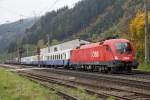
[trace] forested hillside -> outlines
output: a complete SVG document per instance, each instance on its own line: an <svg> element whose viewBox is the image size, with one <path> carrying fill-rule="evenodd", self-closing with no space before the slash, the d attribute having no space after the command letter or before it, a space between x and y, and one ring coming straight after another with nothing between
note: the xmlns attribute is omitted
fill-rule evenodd
<svg viewBox="0 0 150 100"><path fill-rule="evenodd" d="M26 30L26 36L28 38L24 38L23 42L27 41L28 39L28 43L35 44L36 44L38 40L42 39L47 40L46 38L47 34L51 34L51 39L61 41L75 38L79 38L88 40L93 41L98 41L102 38L113 34L117 34L128 33L128 22L134 17L136 12L142 7L142 3L141 0L82 0L82 1L76 4L74 8L69 9L68 7L65 7L56 11L53 11L48 13L44 16L35 24L29 29Z"/></svg>
<svg viewBox="0 0 150 100"><path fill-rule="evenodd" d="M27 19L19 21L13 23L0 25L0 52L4 52L5 51L9 48L10 48L11 45L13 46L15 46L11 44L13 44L16 44L17 39L21 41L21 38L23 38L26 28L30 28L34 23L34 19L32 18L28 19Z"/></svg>
<svg viewBox="0 0 150 100"><path fill-rule="evenodd" d="M60 42L74 39L78 38L94 42L100 41L102 39L109 36L116 35L116 34L128 39L131 40L130 36L134 29L135 28L131 29L131 23L134 19L139 11L142 12L143 8L143 2L140 0L83 0L79 2L72 8L64 7L55 11L49 12L47 13L43 16L34 24L30 27L26 27L25 34L22 40L15 39L11 43L7 49L9 53L14 52L16 52L18 48L22 46L25 50L29 49L31 55L36 52L36 46L39 40L41 40L44 45L46 46L47 42L47 36L49 33L50 37L50 41L51 45L56 44ZM137 57L143 53L143 49L139 49L141 50L137 52ZM26 55L26 51L24 51L25 56ZM138 33L132 33L136 35ZM30 25L28 23L27 26ZM10 38L4 40L6 40L6 41Z"/></svg>

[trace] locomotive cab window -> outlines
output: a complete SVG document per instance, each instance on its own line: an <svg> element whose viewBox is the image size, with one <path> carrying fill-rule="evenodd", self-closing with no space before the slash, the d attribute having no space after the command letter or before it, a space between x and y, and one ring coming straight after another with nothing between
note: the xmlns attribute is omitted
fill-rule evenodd
<svg viewBox="0 0 150 100"><path fill-rule="evenodd" d="M131 45L130 44L126 42L121 42L123 43L117 43L115 44L116 48L116 52L119 54L130 54L132 50L131 47Z"/></svg>

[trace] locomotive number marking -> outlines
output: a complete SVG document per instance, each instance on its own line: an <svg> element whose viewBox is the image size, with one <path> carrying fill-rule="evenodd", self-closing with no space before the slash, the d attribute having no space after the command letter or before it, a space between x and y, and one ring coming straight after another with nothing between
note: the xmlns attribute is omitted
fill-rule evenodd
<svg viewBox="0 0 150 100"><path fill-rule="evenodd" d="M93 58L99 57L99 52L98 51L94 51L91 53L91 57L95 57Z"/></svg>

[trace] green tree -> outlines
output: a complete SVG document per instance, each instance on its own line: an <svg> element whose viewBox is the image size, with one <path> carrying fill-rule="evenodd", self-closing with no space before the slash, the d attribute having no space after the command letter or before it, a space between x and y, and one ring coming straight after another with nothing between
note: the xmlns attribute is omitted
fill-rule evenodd
<svg viewBox="0 0 150 100"><path fill-rule="evenodd" d="M129 39L132 41L133 45L134 45L135 49L137 52L136 56L137 56L137 58L139 58L140 60L143 60L144 59L144 56L143 55L144 55L144 14L143 11L138 11L135 17L130 21L129 29L130 29ZM148 13L148 19L150 20L150 12ZM149 35L148 36L150 35L150 30L149 30ZM149 22L149 27L150 27L150 22ZM149 47L150 47L150 43L149 43ZM150 42L150 41L147 41Z"/></svg>

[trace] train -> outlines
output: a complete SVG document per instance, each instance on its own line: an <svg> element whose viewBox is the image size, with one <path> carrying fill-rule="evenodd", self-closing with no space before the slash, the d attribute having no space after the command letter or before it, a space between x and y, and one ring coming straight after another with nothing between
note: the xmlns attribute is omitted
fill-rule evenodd
<svg viewBox="0 0 150 100"><path fill-rule="evenodd" d="M37 65L55 68L60 68L78 70L84 70L97 71L101 72L110 73L125 72L130 73L132 70L137 68L139 64L137 60L135 59L134 54L135 56L135 51L132 45L129 40L126 39L114 38L110 39L107 39L96 43L92 43L85 41L80 42L80 40L75 40L76 42L72 42L60 44L61 46L59 49L58 46L49 47L44 49L41 49L41 51L40 55L36 55L27 57L22 57L21 59L21 63L19 64L26 65L32 65L37 66ZM65 46L69 46L70 47L65 47Z"/></svg>

